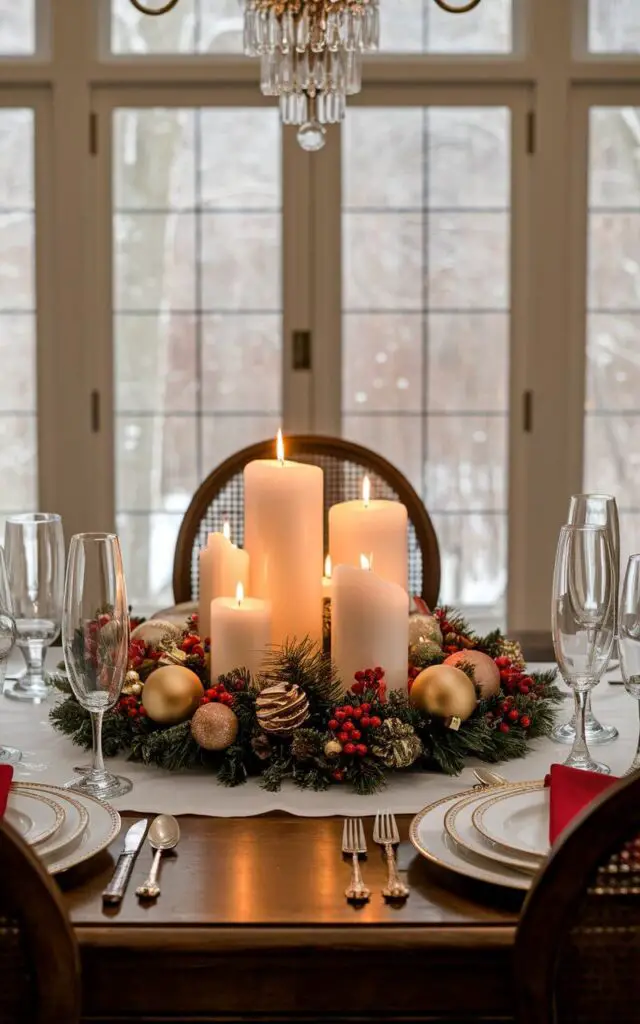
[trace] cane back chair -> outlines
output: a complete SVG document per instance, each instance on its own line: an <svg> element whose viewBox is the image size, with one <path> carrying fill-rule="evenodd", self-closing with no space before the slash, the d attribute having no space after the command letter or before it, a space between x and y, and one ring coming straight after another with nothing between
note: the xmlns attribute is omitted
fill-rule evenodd
<svg viewBox="0 0 640 1024"><path fill-rule="evenodd" d="M320 466L324 472L324 505L326 522L330 507L339 502L361 497L362 479L365 474L370 476L372 498L399 500L406 506L409 520L408 541L409 593L423 597L431 608L436 605L440 583L440 559L437 539L431 520L421 499L404 475L380 455L364 447L339 438L310 435L286 437L286 457ZM244 496L243 471L248 462L275 457L275 442L271 439L247 447L229 458L210 474L195 494L182 522L175 553L173 579L174 598L177 604L195 600L198 594L198 552L206 544L209 532L221 531L225 520L229 520L233 542L242 547L244 539Z"/></svg>
<svg viewBox="0 0 640 1024"><path fill-rule="evenodd" d="M552 853L548 862L526 899L517 933L514 977L520 1024L603 1024L610 1021L619 1024L640 1020L640 774L622 779L599 797L572 825Z"/></svg>
<svg viewBox="0 0 640 1024"><path fill-rule="evenodd" d="M80 986L79 959L76 941L57 887L33 852L6 822L0 821L0 1024L75 1024L80 1018Z"/></svg>

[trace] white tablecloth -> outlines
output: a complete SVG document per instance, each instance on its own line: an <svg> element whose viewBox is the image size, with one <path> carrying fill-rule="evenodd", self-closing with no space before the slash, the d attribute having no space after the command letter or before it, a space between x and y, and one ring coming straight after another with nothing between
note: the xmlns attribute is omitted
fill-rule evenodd
<svg viewBox="0 0 640 1024"><path fill-rule="evenodd" d="M198 814L208 816L250 816L276 810L302 816L322 816L350 814L372 815L380 808L389 808L398 813L413 813L428 803L470 787L475 781L472 772L473 762L457 777L421 773L396 775L381 794L363 798L338 785L323 793L304 792L287 783L279 793L266 793L255 779L235 789L222 788L210 773L193 771L177 774L128 762L120 756L107 762L109 769L125 775L133 781L133 791L113 804L119 809L142 813ZM23 761L15 768L15 779L63 784L72 779L74 766L86 764L90 756L53 728L48 718L51 703L42 705L25 705L0 696L0 741L17 747L23 751ZM610 765L614 774L622 774L631 763L638 735L638 715L635 703L622 686L611 686L605 680L594 690L593 704L596 714L607 723L617 725L621 737L611 743L593 748L594 756ZM564 760L569 748L547 740L538 740L531 743L531 752L524 758L497 767L509 780L522 781L543 778L552 762ZM572 707L571 701L564 701L559 710L559 716L566 719ZM59 657L59 650L47 661L53 668Z"/></svg>

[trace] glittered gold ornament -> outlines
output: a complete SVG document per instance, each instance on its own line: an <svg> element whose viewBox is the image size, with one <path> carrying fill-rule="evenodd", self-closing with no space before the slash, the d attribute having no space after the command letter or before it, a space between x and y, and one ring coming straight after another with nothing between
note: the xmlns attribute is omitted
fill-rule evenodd
<svg viewBox="0 0 640 1024"><path fill-rule="evenodd" d="M508 657L516 668L524 671L526 667L526 663L520 643L514 640L504 639L500 647L500 655Z"/></svg>
<svg viewBox="0 0 640 1024"><path fill-rule="evenodd" d="M410 694L410 701L412 705L434 717L450 719L450 727L459 728L460 723L470 717L478 704L474 685L466 674L458 668L443 664L425 669L414 681Z"/></svg>
<svg viewBox="0 0 640 1024"><path fill-rule="evenodd" d="M142 703L150 719L160 724L170 725L177 724L190 718L198 707L203 694L202 684L195 673L183 666L171 665L154 670L149 676L143 688Z"/></svg>
<svg viewBox="0 0 640 1024"><path fill-rule="evenodd" d="M309 705L307 697L303 690L296 684L288 683L278 683L269 686L261 691L256 702L256 715L258 723L265 733L269 733L285 737L292 735L294 731L302 726L309 716Z"/></svg>
<svg viewBox="0 0 640 1024"><path fill-rule="evenodd" d="M176 642L182 638L183 632L181 628L175 624L167 621L153 619L140 624L131 633L131 640L141 640L147 645L158 647L163 643Z"/></svg>
<svg viewBox="0 0 640 1024"><path fill-rule="evenodd" d="M375 740L370 751L390 769L399 769L406 768L413 764L423 752L423 745L411 725L407 724L396 718L384 720L375 733Z"/></svg>
<svg viewBox="0 0 640 1024"><path fill-rule="evenodd" d="M201 748L210 751L222 751L231 746L237 737L239 724L235 712L227 706L219 703L210 703L199 707L191 721L191 731L194 739Z"/></svg>
<svg viewBox="0 0 640 1024"><path fill-rule="evenodd" d="M409 644L411 645L427 641L434 643L441 647L443 641L442 632L438 620L436 616L419 613L414 613L409 618Z"/></svg>
<svg viewBox="0 0 640 1024"><path fill-rule="evenodd" d="M143 687L139 674L135 670L131 670L126 673L125 680L122 690L123 695L131 695L138 696L141 694Z"/></svg>
<svg viewBox="0 0 640 1024"><path fill-rule="evenodd" d="M421 640L411 645L409 649L409 661L411 665L417 668L425 668L431 665L441 663L444 657L442 649L439 645L430 640Z"/></svg>
<svg viewBox="0 0 640 1024"><path fill-rule="evenodd" d="M324 753L327 758L332 759L339 757L342 751L342 746L340 742L336 740L330 740L325 743L324 749Z"/></svg>
<svg viewBox="0 0 640 1024"><path fill-rule="evenodd" d="M444 665L449 665L460 668L463 664L468 664L473 670L474 681L484 699L494 696L500 690L500 671L492 658L482 652L474 650L458 651L451 655L444 661Z"/></svg>

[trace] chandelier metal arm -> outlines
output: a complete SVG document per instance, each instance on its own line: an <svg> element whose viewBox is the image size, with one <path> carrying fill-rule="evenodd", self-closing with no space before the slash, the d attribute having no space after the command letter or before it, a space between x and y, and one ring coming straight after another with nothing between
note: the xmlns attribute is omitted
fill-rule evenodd
<svg viewBox="0 0 640 1024"><path fill-rule="evenodd" d="M443 10L449 13L456 14L468 13L477 7L482 0L470 0L461 6L454 6L449 3L448 0L434 0L435 3Z"/></svg>
<svg viewBox="0 0 640 1024"><path fill-rule="evenodd" d="M162 15L171 11L178 4L179 0L169 0L159 8L149 8L139 0L131 0L132 5L139 11L144 14L154 16Z"/></svg>

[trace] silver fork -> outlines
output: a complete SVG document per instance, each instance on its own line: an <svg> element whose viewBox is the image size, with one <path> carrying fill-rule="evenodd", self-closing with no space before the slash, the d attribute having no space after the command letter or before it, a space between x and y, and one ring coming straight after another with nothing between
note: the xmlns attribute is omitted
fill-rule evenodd
<svg viewBox="0 0 640 1024"><path fill-rule="evenodd" d="M352 857L352 868L350 885L345 891L346 898L351 901L364 902L370 900L370 890L365 886L360 868L359 857L366 854L366 842L363 825L361 819L344 819L342 846L342 852Z"/></svg>
<svg viewBox="0 0 640 1024"><path fill-rule="evenodd" d="M378 812L375 819L373 836L374 842L384 847L388 873L387 886L381 891L385 897L391 899L404 899L408 897L410 889L400 879L397 869L394 847L400 843L399 834L394 814L387 812Z"/></svg>

